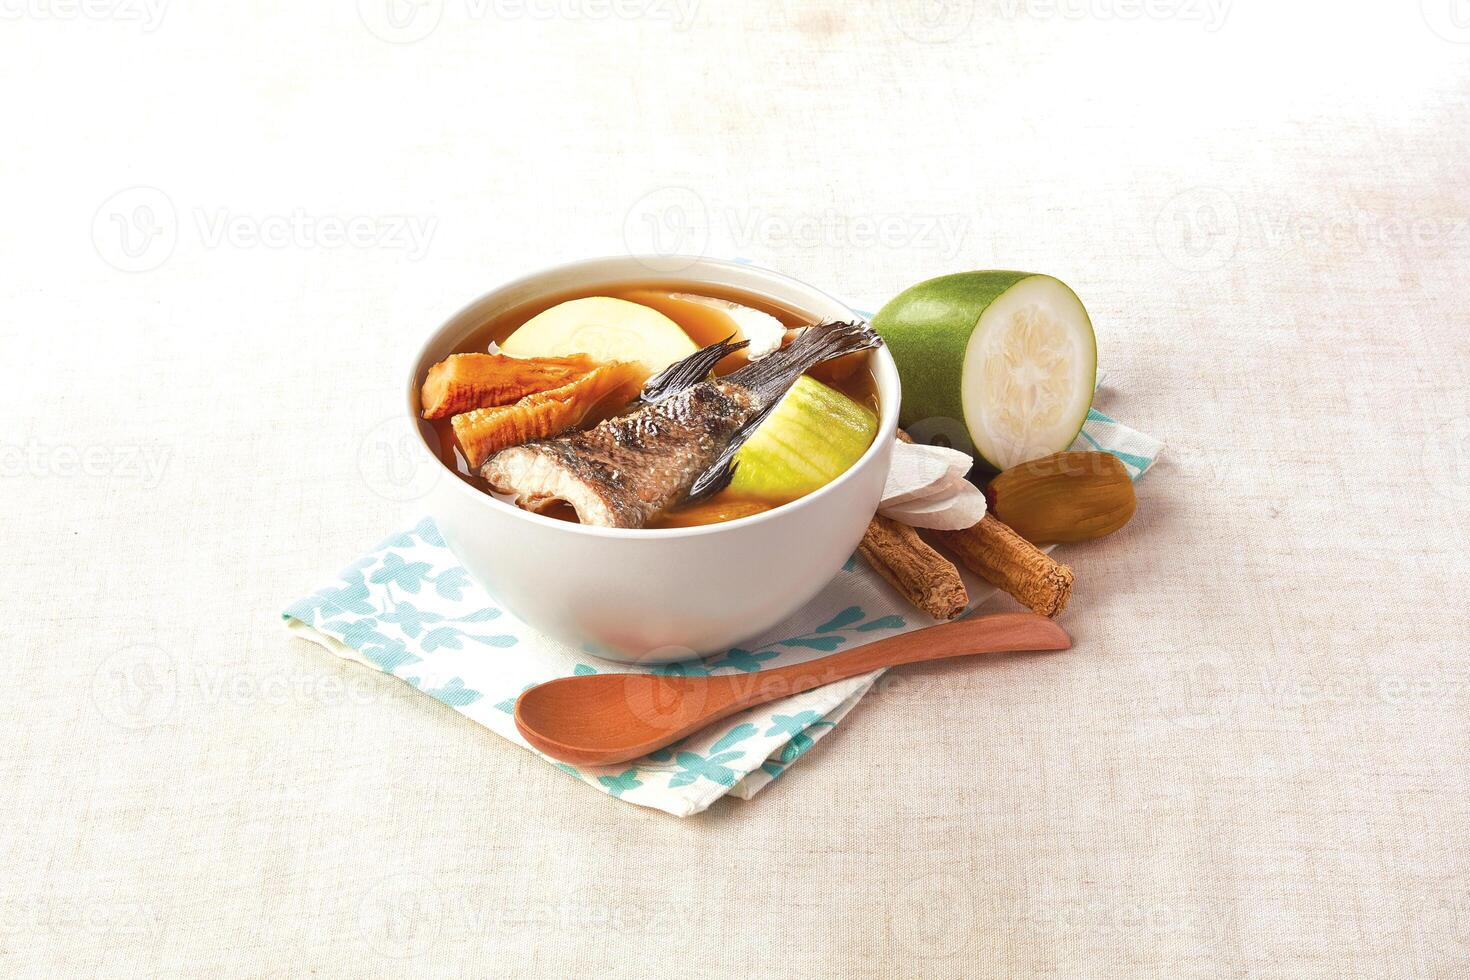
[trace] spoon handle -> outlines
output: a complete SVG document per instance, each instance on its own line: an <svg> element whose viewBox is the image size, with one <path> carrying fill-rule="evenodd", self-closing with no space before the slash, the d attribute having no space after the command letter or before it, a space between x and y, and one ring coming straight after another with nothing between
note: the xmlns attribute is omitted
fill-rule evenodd
<svg viewBox="0 0 1470 980"><path fill-rule="evenodd" d="M728 691L733 699L727 710L747 707L887 667L982 653L1065 650L1071 646L1070 636L1050 619L1031 613L999 613L956 621L879 640L856 648L798 664L743 676L744 683Z"/></svg>

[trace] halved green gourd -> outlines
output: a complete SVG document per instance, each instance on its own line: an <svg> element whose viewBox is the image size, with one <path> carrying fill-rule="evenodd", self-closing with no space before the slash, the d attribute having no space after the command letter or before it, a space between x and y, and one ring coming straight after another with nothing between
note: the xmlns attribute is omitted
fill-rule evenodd
<svg viewBox="0 0 1470 980"><path fill-rule="evenodd" d="M1005 271L979 271L942 276L910 287L885 305L873 319L873 327L884 339L897 364L902 384L901 424L923 442L940 435L998 470L1067 449L1080 431L1090 408L1096 379L1096 342L1088 314L1073 290L1051 276Z"/></svg>
<svg viewBox="0 0 1470 980"><path fill-rule="evenodd" d="M800 376L778 405L735 455L736 466L730 489L734 494L786 501L820 488L847 470L868 450L877 432L878 420L871 411L839 392L805 375Z"/></svg>

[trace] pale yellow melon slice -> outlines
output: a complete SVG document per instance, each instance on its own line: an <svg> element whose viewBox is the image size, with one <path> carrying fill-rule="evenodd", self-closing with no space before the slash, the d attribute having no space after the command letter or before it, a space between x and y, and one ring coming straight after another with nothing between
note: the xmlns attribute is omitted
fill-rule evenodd
<svg viewBox="0 0 1470 980"><path fill-rule="evenodd" d="M499 347L502 353L518 357L551 357L585 354L602 361L638 362L648 374L655 373L695 352L698 348L679 325L667 316L647 306L621 299L599 296L566 301L538 314L520 327Z"/></svg>

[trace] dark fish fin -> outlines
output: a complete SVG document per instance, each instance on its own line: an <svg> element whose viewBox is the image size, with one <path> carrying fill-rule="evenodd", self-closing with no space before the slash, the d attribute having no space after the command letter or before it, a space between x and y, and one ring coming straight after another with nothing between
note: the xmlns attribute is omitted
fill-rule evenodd
<svg viewBox="0 0 1470 980"><path fill-rule="evenodd" d="M758 361L753 362L726 376L724 380L742 385L754 391L762 407L741 425L717 459L692 484L687 500L695 501L712 495L728 486L734 475L736 453L779 404L782 396L802 373L817 364L835 357L881 346L882 340L864 323L854 321L827 323L812 326L790 343Z"/></svg>
<svg viewBox="0 0 1470 980"><path fill-rule="evenodd" d="M697 502L714 495L729 486L733 479L735 470L738 464L731 458L714 469L706 471L695 483L686 499L688 503Z"/></svg>
<svg viewBox="0 0 1470 980"><path fill-rule="evenodd" d="M716 364L726 356L747 346L749 341L731 342L735 334L724 340L708 346L681 360L670 365L647 381L639 398L640 403L652 404L663 400L707 379Z"/></svg>
<svg viewBox="0 0 1470 980"><path fill-rule="evenodd" d="M883 341L868 325L859 321L823 323L809 327L790 343L762 358L749 364L726 376L725 380L742 385L756 392L760 400L774 400L785 392L798 376L819 363L848 354L881 346Z"/></svg>
<svg viewBox="0 0 1470 980"><path fill-rule="evenodd" d="M777 398L746 420L732 436L728 444L711 466L693 482L687 498L691 502L708 497L727 487L733 478L737 464L734 458L737 452L774 410L779 402Z"/></svg>

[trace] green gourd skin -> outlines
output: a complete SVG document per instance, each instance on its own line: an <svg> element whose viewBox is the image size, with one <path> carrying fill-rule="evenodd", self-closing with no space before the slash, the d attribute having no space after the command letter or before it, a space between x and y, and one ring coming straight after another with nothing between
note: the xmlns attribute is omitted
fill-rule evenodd
<svg viewBox="0 0 1470 980"><path fill-rule="evenodd" d="M963 365L966 348L981 315L997 297L1033 273L1008 271L990 271L953 274L930 279L906 289L884 305L871 322L894 357L902 382L900 425L908 427L929 419L953 419L964 425L964 412L961 398Z"/></svg>
<svg viewBox="0 0 1470 980"><path fill-rule="evenodd" d="M1084 424L1096 377L1096 340L1089 317L1073 290L1052 276L1014 271L974 271L937 277L909 287L884 305L871 322L895 359L902 385L900 423L917 441L947 443L972 454L983 470L998 471L1025 459L1067 449ZM1009 353L1000 363L1001 387L986 381L984 372L996 371L996 344L1014 344L1034 329L1030 317L1041 317L1044 327L1062 340L1062 361L1052 352L1050 365L1022 359L1012 367ZM1037 408L1038 390L1052 382L1037 379L1037 370L1058 370L1069 371L1066 400ZM966 377L967 359L976 376Z"/></svg>

